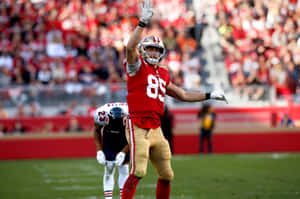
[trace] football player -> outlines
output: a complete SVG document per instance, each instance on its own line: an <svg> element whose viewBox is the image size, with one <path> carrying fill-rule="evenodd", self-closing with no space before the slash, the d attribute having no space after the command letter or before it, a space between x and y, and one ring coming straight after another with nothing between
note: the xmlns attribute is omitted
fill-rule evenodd
<svg viewBox="0 0 300 199"><path fill-rule="evenodd" d="M189 92L182 89L173 84L170 80L170 76L166 68L159 64L163 58L166 50L162 40L156 36L148 36L142 40L141 36L144 29L153 15L153 9L151 4L151 0L143 0L141 4L141 14L138 25L135 29L130 38L126 47L126 61L125 68L127 75L127 91L128 89L127 101L129 109L129 118L127 122L126 134L130 146L131 166L130 174L123 188L123 199L132 199L134 195L137 185L141 178L146 175L147 163L149 159L155 168L158 175L156 194L156 199L169 199L170 193L170 182L174 177L170 162L171 158L171 154L168 142L163 135L160 126L160 117L164 112L164 99L166 94L180 100L190 102L196 102L210 99L221 100L226 100L223 91L214 91L210 93L205 93Z"/></svg>
<svg viewBox="0 0 300 199"><path fill-rule="evenodd" d="M109 103L99 108L95 111L94 120L94 130L93 135L96 146L97 152L97 160L99 163L104 165L104 172L103 181L104 197L107 199L112 199L112 195L114 186L114 177L115 169L117 166L119 173L119 177L118 181L120 193L120 199L122 196L122 189L125 182L129 174L128 164L129 162L129 147L126 138L125 134L126 120L128 113L128 107L126 103Z"/></svg>

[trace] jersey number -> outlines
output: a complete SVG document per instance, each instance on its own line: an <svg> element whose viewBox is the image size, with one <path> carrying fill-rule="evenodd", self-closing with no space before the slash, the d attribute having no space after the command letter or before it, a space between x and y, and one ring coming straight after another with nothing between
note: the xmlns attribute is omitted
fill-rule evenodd
<svg viewBox="0 0 300 199"><path fill-rule="evenodd" d="M166 90L166 83L163 79L155 77L155 76L150 74L148 77L147 95L149 97L155 99L158 97L160 101L164 102L164 97Z"/></svg>
<svg viewBox="0 0 300 199"><path fill-rule="evenodd" d="M106 117L106 112L104 111L100 112L98 112L99 121L102 122L104 122L105 121L107 116Z"/></svg>

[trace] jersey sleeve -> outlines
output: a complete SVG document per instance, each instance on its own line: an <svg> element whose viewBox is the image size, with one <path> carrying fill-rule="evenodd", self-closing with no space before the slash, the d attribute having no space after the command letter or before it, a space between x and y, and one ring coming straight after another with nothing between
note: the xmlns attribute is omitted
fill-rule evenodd
<svg viewBox="0 0 300 199"><path fill-rule="evenodd" d="M101 107L100 107L95 111L94 116L94 123L95 123L99 125L104 125L106 124L106 120L108 116L107 106L105 105Z"/></svg>
<svg viewBox="0 0 300 199"><path fill-rule="evenodd" d="M126 67L126 72L130 75L134 74L134 73L138 72L141 66L141 61L139 58L136 63L132 64L128 64L127 62Z"/></svg>

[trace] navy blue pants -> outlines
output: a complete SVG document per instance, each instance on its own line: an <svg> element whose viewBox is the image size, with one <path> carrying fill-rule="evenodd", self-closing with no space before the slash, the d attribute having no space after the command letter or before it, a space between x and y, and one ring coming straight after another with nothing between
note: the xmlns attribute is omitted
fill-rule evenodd
<svg viewBox="0 0 300 199"><path fill-rule="evenodd" d="M106 160L110 161L114 161L118 152L116 152L109 147L108 147L104 145L103 147L103 151L105 155ZM124 163L128 163L130 159L130 157L129 152L127 152L125 158Z"/></svg>
<svg viewBox="0 0 300 199"><path fill-rule="evenodd" d="M208 144L207 142L208 146L208 152L211 153L212 153L213 149L212 148L212 130L209 130L201 129L200 140L200 153L203 153L204 151L204 141L207 140Z"/></svg>

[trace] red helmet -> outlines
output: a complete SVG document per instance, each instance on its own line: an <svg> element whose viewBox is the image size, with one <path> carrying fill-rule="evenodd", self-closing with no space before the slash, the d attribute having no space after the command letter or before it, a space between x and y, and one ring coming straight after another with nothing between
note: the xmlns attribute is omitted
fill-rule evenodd
<svg viewBox="0 0 300 199"><path fill-rule="evenodd" d="M152 36L148 36L139 42L138 46L138 50L140 54L144 59L147 63L154 65L159 63L161 61L165 54L165 48L163 42L159 37L150 35ZM147 52L146 50L148 47L152 47L160 49L159 50L160 54L158 58L151 58Z"/></svg>

